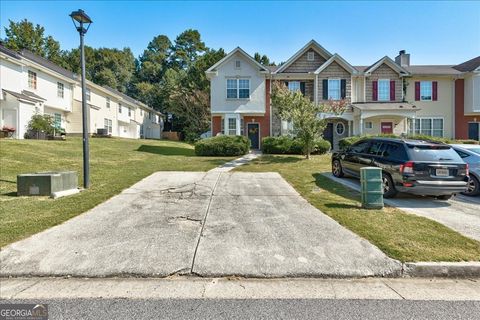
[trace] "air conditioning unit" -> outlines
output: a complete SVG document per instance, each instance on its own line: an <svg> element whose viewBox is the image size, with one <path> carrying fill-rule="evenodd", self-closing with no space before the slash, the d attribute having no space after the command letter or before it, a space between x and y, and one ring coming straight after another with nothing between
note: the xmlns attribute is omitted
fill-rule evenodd
<svg viewBox="0 0 480 320"><path fill-rule="evenodd" d="M97 135L102 136L108 136L108 130L104 128L98 128L97 131Z"/></svg>

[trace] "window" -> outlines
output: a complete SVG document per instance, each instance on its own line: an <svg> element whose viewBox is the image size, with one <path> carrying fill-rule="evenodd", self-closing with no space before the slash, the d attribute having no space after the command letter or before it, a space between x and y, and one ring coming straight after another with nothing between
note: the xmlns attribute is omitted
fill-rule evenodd
<svg viewBox="0 0 480 320"><path fill-rule="evenodd" d="M224 118L221 118L221 133L224 134L225 134L225 129Z"/></svg>
<svg viewBox="0 0 480 320"><path fill-rule="evenodd" d="M91 101L91 93L90 89L87 88L86 91L86 99L87 101Z"/></svg>
<svg viewBox="0 0 480 320"><path fill-rule="evenodd" d="M378 141L374 141L369 148L367 153L371 155L377 155L382 148L382 142Z"/></svg>
<svg viewBox="0 0 480 320"><path fill-rule="evenodd" d="M405 149L402 144L392 143L387 143L384 151L383 152L383 157L391 159L395 159L397 161L404 161L408 159Z"/></svg>
<svg viewBox="0 0 480 320"><path fill-rule="evenodd" d="M390 99L390 80L388 79L382 79L378 80L378 100L381 101L389 101Z"/></svg>
<svg viewBox="0 0 480 320"><path fill-rule="evenodd" d="M370 142L368 141L361 141L359 142L358 142L351 147L351 151L355 153L366 153L368 149Z"/></svg>
<svg viewBox="0 0 480 320"><path fill-rule="evenodd" d="M229 118L228 121L228 135L236 135L236 119L234 118Z"/></svg>
<svg viewBox="0 0 480 320"><path fill-rule="evenodd" d="M131 117L131 108L128 108L128 116Z"/></svg>
<svg viewBox="0 0 480 320"><path fill-rule="evenodd" d="M250 80L248 79L227 79L227 99L246 99L250 97Z"/></svg>
<svg viewBox="0 0 480 320"><path fill-rule="evenodd" d="M110 109L110 98L108 97L106 97L106 108Z"/></svg>
<svg viewBox="0 0 480 320"><path fill-rule="evenodd" d="M64 84L59 82L57 82L57 97L62 98L64 98Z"/></svg>
<svg viewBox="0 0 480 320"><path fill-rule="evenodd" d="M37 89L37 74L35 72L28 70L28 87L32 89Z"/></svg>
<svg viewBox="0 0 480 320"><path fill-rule="evenodd" d="M307 54L307 60L310 61L314 61L314 59L315 53L313 51L309 51Z"/></svg>
<svg viewBox="0 0 480 320"><path fill-rule="evenodd" d="M235 63L235 69L240 69L241 65L241 64L240 60L236 60Z"/></svg>
<svg viewBox="0 0 480 320"><path fill-rule="evenodd" d="M118 113L122 113L122 106L119 102L118 107Z"/></svg>
<svg viewBox="0 0 480 320"><path fill-rule="evenodd" d="M57 113L54 113L54 126L56 129L60 129L61 127L61 121L62 119L61 114Z"/></svg>
<svg viewBox="0 0 480 320"><path fill-rule="evenodd" d="M227 79L227 98L230 99L235 99L238 97L237 94L237 80L235 79Z"/></svg>
<svg viewBox="0 0 480 320"><path fill-rule="evenodd" d="M443 137L444 133L444 122L443 118L416 118L414 123L410 118L408 124L409 129L410 133L419 134L437 137Z"/></svg>
<svg viewBox="0 0 480 320"><path fill-rule="evenodd" d="M341 83L340 79L328 79L328 98L334 100L340 100L341 96Z"/></svg>
<svg viewBox="0 0 480 320"><path fill-rule="evenodd" d="M432 82L430 81L421 81L420 84L420 100L425 101L432 101Z"/></svg>
<svg viewBox="0 0 480 320"><path fill-rule="evenodd" d="M104 127L107 131L107 133L111 134L112 132L112 120L110 119L105 118L104 121Z"/></svg>
<svg viewBox="0 0 480 320"><path fill-rule="evenodd" d="M336 133L339 135L343 135L345 131L345 127L343 123L342 122L338 122L336 125Z"/></svg>
<svg viewBox="0 0 480 320"><path fill-rule="evenodd" d="M298 91L302 90L300 88L300 82L298 81L289 81L288 84L288 89L291 91Z"/></svg>
<svg viewBox="0 0 480 320"><path fill-rule="evenodd" d="M143 109L140 109L140 116L143 116Z"/></svg>
<svg viewBox="0 0 480 320"><path fill-rule="evenodd" d="M152 114L153 113L149 112L148 117L151 121L152 118Z"/></svg>
<svg viewBox="0 0 480 320"><path fill-rule="evenodd" d="M373 127L373 123L371 121L367 121L366 123L365 121L365 129L372 129Z"/></svg>

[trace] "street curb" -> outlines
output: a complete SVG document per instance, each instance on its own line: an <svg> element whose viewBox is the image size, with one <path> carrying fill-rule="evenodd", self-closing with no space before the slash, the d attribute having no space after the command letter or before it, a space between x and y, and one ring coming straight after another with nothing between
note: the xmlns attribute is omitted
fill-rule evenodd
<svg viewBox="0 0 480 320"><path fill-rule="evenodd" d="M469 277L480 278L480 262L414 262L416 263L408 262L403 264L403 277L418 277L423 278L427 277L432 278L432 277L455 278L467 278Z"/></svg>

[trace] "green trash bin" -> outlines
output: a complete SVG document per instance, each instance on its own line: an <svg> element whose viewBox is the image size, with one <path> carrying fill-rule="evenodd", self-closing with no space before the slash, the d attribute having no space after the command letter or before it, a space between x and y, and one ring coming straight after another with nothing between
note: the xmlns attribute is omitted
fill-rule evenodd
<svg viewBox="0 0 480 320"><path fill-rule="evenodd" d="M363 208L372 209L379 209L384 207L383 196L382 169L377 167L364 167L360 169L361 191L361 200Z"/></svg>

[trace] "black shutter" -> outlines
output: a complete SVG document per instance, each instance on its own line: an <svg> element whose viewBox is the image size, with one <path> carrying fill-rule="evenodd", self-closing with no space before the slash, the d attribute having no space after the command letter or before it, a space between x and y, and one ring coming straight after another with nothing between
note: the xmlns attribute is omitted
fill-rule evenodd
<svg viewBox="0 0 480 320"><path fill-rule="evenodd" d="M305 82L300 82L300 90L303 96L305 96Z"/></svg>
<svg viewBox="0 0 480 320"><path fill-rule="evenodd" d="M288 81L284 81L286 82L284 83L287 88L288 88Z"/></svg>
<svg viewBox="0 0 480 320"><path fill-rule="evenodd" d="M324 100L328 100L328 79L323 79L323 88L322 92L323 90L322 99Z"/></svg>
<svg viewBox="0 0 480 320"><path fill-rule="evenodd" d="M341 99L345 99L346 97L346 79L341 79Z"/></svg>

